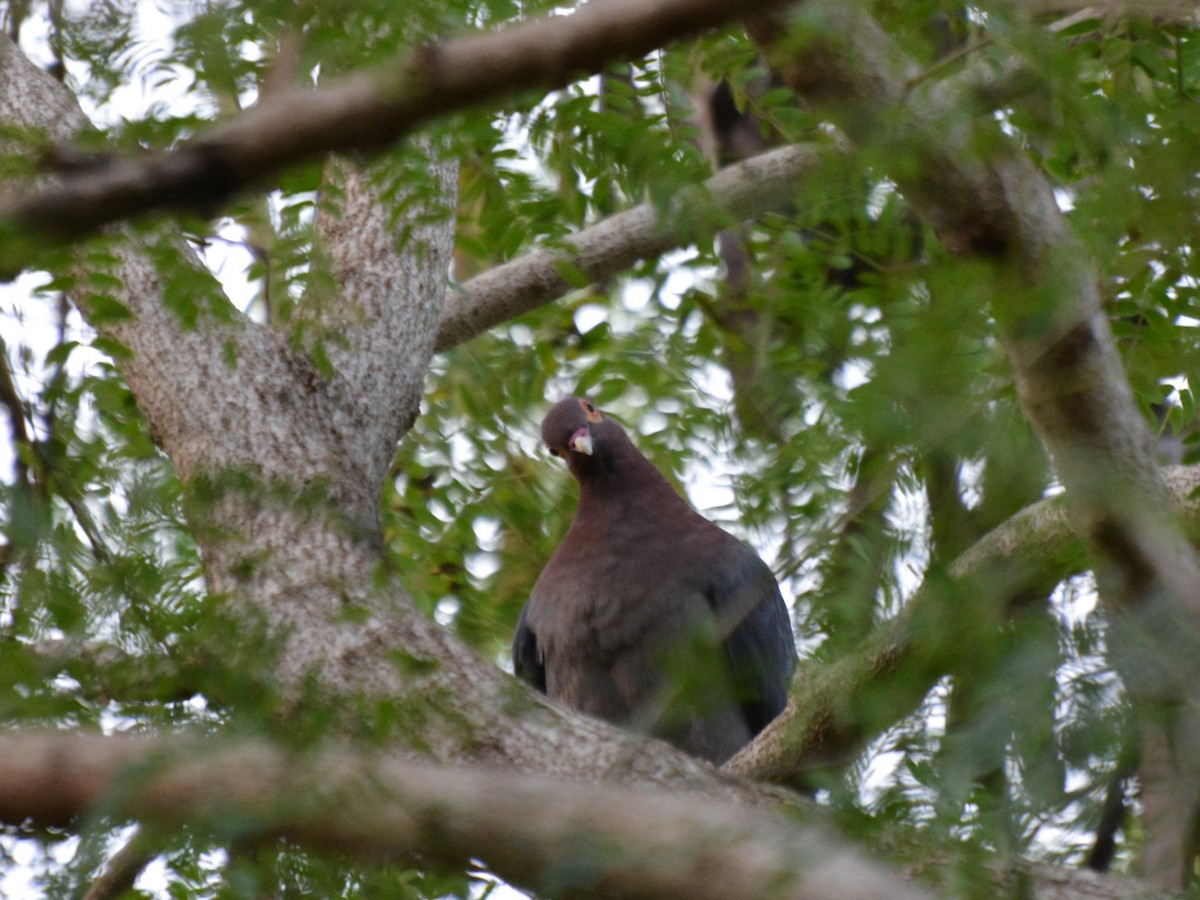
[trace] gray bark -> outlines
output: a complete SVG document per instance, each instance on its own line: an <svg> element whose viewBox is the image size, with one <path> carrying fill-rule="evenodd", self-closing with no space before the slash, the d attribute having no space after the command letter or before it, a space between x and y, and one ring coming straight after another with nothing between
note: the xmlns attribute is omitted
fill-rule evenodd
<svg viewBox="0 0 1200 900"><path fill-rule="evenodd" d="M893 898L907 900L933 896L812 825L798 825L777 812L738 807L714 816L710 796L701 793L623 788L470 767L447 768L423 763L402 763L370 753L330 750L315 754L294 754L263 743L197 746L194 742L77 735L27 735L0 740L0 753L13 763L0 768L0 821L11 822L31 817L40 824L60 825L111 797L117 812L167 829L228 819L231 813L256 826L243 841L281 836L306 846L370 862L397 862L464 868L480 857L500 876L558 895L732 898ZM143 769L133 785L122 783L139 765ZM157 760L151 776L144 773L149 760Z"/></svg>

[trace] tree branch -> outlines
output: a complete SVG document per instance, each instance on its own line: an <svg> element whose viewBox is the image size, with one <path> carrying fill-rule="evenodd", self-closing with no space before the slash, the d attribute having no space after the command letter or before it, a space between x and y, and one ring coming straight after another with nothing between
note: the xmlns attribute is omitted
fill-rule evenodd
<svg viewBox="0 0 1200 900"><path fill-rule="evenodd" d="M310 279L309 296L302 301L300 315L317 326L317 342L330 368L325 424L343 448L357 448L343 460L346 481L367 486L374 494L364 499L373 514L380 486L394 457L396 444L416 417L442 307L442 298L454 241L452 218L458 164L434 158L432 154L425 167L435 182L434 200L411 198L411 172L388 172L384 166L355 166L341 158L330 158L325 169L325 187L316 219L315 270L325 269L334 286L336 300L320 288L328 283L320 276Z"/></svg>
<svg viewBox="0 0 1200 900"><path fill-rule="evenodd" d="M321 370L305 352L314 347L295 348L289 330L256 324L230 309L219 285L172 228L134 238L116 235L100 259L114 259L102 288L93 288L94 271L78 273L70 297L90 318L99 301L125 310L94 323L104 335L131 351L118 361L152 430L184 480L231 471L250 473L273 485L324 485L358 532L367 533L377 526L379 491L399 438L415 413L436 326L452 229L446 217L414 227L414 237L428 253L398 253L395 234L383 226L390 210L373 208L368 190L346 194L347 203L358 201L353 222L361 238L370 223L372 266L356 266L341 253L349 237L329 249L349 292L322 321L325 357L332 372ZM0 122L45 131L58 141L68 140L86 124L69 90L32 65L17 48L0 40ZM187 300L200 310L193 324L163 299L171 279L186 271L189 276Z"/></svg>
<svg viewBox="0 0 1200 900"><path fill-rule="evenodd" d="M254 407L244 373L229 364L229 358L248 359L278 378L277 385L286 386L299 380L284 337L235 315L223 317L207 316L195 327L188 327L163 301L163 276L147 252L152 236L124 239L115 233L100 263L77 273L69 297L87 316L101 300L112 310L96 327L102 334L130 351L120 364L152 431L163 442L181 476L188 479L206 459L232 449L227 441L212 441L212 434L230 434L231 409L250 410ZM31 63L7 38L0 37L0 124L45 132L55 141L69 141L88 124L75 98L65 86ZM157 234L160 248L174 255L173 265L206 274L205 280L189 286L192 300L199 305L226 301L218 286L176 231ZM199 395L201 384L220 395L222 410L211 410L198 402L180 416L178 398ZM234 449L225 465L243 465L262 449L260 445ZM92 277L104 277L103 287L94 287ZM201 297L200 283L213 292Z"/></svg>
<svg viewBox="0 0 1200 900"><path fill-rule="evenodd" d="M82 900L114 900L133 888L135 882L141 873L156 855L157 845L145 837L139 829L135 831L123 847L109 859L103 871L90 885Z"/></svg>
<svg viewBox="0 0 1200 900"><path fill-rule="evenodd" d="M562 241L563 249L535 251L482 274L447 294L444 311L435 349L445 351L497 325L560 298L579 284L566 273L578 274L590 281L599 281L619 273L641 259L653 258L697 238L695 230L681 231L678 222L663 222L654 206L646 204L612 216ZM768 152L721 170L705 182L695 198L679 197L678 209L686 210L689 204L706 198L738 221L756 217L791 202L798 186L819 164L822 155L815 146L795 145Z"/></svg>
<svg viewBox="0 0 1200 900"><path fill-rule="evenodd" d="M930 895L815 825L794 823L776 813L725 807L715 816L709 797L688 793L623 789L469 768L447 768L346 751L283 752L266 743L204 744L197 741L53 734L0 737L0 821L62 826L95 811L166 827L228 824L231 816L254 827L244 838L282 836L312 850L342 853L366 861L421 861L422 865L460 869L479 858L504 879L537 890L581 896L693 897L720 900L767 897L918 898Z"/></svg>

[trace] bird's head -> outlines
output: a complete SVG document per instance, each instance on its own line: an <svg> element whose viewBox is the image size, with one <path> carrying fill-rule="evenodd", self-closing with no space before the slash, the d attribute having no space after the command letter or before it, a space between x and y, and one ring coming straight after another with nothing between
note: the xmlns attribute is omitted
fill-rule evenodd
<svg viewBox="0 0 1200 900"><path fill-rule="evenodd" d="M608 458L616 448L624 431L614 421L605 418L589 398L569 397L560 401L549 410L542 423L542 439L551 454L565 459L574 474Z"/></svg>

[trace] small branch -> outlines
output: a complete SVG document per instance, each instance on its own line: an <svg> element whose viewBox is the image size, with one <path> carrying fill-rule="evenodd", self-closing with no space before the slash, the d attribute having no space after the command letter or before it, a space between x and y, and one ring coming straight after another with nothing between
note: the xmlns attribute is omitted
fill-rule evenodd
<svg viewBox="0 0 1200 900"><path fill-rule="evenodd" d="M5 409L8 415L14 443L18 447L30 447L32 443L26 423L25 409L14 380L8 360L6 343L0 337L0 403ZM29 486L29 473L28 468L19 451L14 454L14 467L17 483Z"/></svg>
<svg viewBox="0 0 1200 900"><path fill-rule="evenodd" d="M579 285L563 272L568 271L592 282L613 276L639 260L656 256L696 239L695 230L682 234L673 223L664 224L653 206L646 204L610 217L564 241L565 250L538 250L473 278L459 289L448 294L436 344L437 351L445 351L499 324L551 302ZM713 202L736 220L753 218L792 202L799 183L819 165L821 152L810 145L796 145L775 150L725 168L706 181L703 188ZM687 198L681 198L681 208L686 209ZM722 224L713 221L713 231Z"/></svg>
<svg viewBox="0 0 1200 900"><path fill-rule="evenodd" d="M203 660L182 663L172 655L152 659L136 656L108 642L67 637L43 640L25 645L25 649L35 658L46 680L63 671L80 683L79 694L94 702L103 703L114 699L124 703L141 702L177 702L189 699L197 694L195 671L205 665ZM220 702L220 698L209 696L210 701Z"/></svg>
<svg viewBox="0 0 1200 900"><path fill-rule="evenodd" d="M928 578L899 615L878 625L854 651L825 666L802 663L792 684L790 706L751 743L724 765L722 771L743 777L806 789L818 782L821 773L842 768L888 727L915 710L937 680L948 672L955 661L973 652L972 639L993 640L988 623L1003 621L1026 607L1032 598L1044 599L1059 581L1084 567L1084 556L1063 512L1061 500L1056 498L1030 508L969 549L949 569L949 578Z"/></svg>
<svg viewBox="0 0 1200 900"><path fill-rule="evenodd" d="M1110 775L1110 780L1101 809L1100 819L1096 827L1094 840L1084 864L1088 869L1099 872L1108 871L1116 854L1117 846L1116 838L1118 831L1126 827L1129 810L1127 795L1130 788L1130 782L1137 773L1137 765L1123 764Z"/></svg>
<svg viewBox="0 0 1200 900"><path fill-rule="evenodd" d="M137 878L149 863L154 859L156 852L140 830L136 830L130 839L108 862L107 866L93 882L83 896L83 900L114 900L127 891L132 889Z"/></svg>
<svg viewBox="0 0 1200 900"><path fill-rule="evenodd" d="M73 239L120 220L156 210L210 211L248 187L266 185L288 166L335 152L376 151L391 144L425 122L458 110L496 101L535 88L552 90L621 58L638 58L673 40L698 33L733 18L780 6L779 0L592 0L573 14L549 16L495 32L422 48L370 73L357 75L323 90L276 93L249 112L171 150L110 159L99 167L66 175L57 183L0 204L0 240L7 275L27 265L44 238Z"/></svg>

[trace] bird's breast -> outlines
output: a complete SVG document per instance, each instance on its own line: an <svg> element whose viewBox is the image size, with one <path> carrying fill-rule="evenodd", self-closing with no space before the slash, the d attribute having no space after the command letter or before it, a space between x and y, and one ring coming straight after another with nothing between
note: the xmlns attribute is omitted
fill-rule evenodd
<svg viewBox="0 0 1200 900"><path fill-rule="evenodd" d="M548 665L553 665L554 657L611 660L635 646L644 652L663 648L687 632L699 621L710 617L702 568L688 558L687 547L655 545L647 541L634 541L603 552L579 551L564 545L547 566L534 588L530 622L545 647Z"/></svg>

